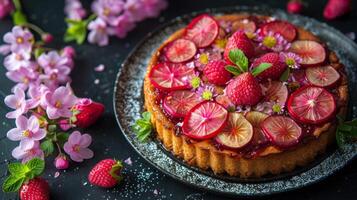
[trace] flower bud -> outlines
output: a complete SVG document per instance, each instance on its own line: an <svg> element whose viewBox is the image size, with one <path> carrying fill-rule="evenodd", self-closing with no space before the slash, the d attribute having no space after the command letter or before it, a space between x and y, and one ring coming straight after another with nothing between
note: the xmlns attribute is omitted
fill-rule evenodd
<svg viewBox="0 0 357 200"><path fill-rule="evenodd" d="M69 166L69 162L66 156L62 154L58 155L55 159L54 164L57 169L67 169Z"/></svg>
<svg viewBox="0 0 357 200"><path fill-rule="evenodd" d="M62 53L63 55L67 57L72 58L74 57L76 53L74 48L70 46L67 46L63 48Z"/></svg>
<svg viewBox="0 0 357 200"><path fill-rule="evenodd" d="M54 39L54 37L49 33L45 33L41 35L41 39L46 43L51 43Z"/></svg>

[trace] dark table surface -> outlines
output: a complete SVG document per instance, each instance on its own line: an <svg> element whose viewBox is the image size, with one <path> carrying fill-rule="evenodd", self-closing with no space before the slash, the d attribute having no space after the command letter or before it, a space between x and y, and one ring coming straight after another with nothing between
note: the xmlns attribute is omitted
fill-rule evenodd
<svg viewBox="0 0 357 200"><path fill-rule="evenodd" d="M60 172L60 177L54 178L56 170L52 164L54 157L49 157L44 177L49 181L51 189L51 199L59 199L63 200L72 199L192 199L225 199L226 197L216 195L208 192L195 189L180 183L166 176L142 159L128 143L122 134L115 120L112 103L113 89L115 78L122 62L129 53L147 32L155 29L162 23L182 14L209 8L243 5L265 5L275 8L285 9L286 1L268 0L261 1L215 0L170 0L168 9L163 12L160 18L142 21L125 39L112 38L110 44L105 47L99 47L86 43L80 46L73 44L77 51L77 55L75 63L75 68L72 73L73 87L76 95L80 97L90 97L105 104L106 112L97 124L85 130L92 135L93 141L91 148L95 153L95 157L80 164L72 163L70 169ZM265 197L267 199L356 199L357 193L357 161L355 160L339 172L317 184L296 191ZM65 46L62 39L65 28L63 8L63 1L25 0L23 6L30 20L55 36L55 40L51 46L58 48ZM100 160L107 158L126 159L130 157L133 162L132 166L127 165L124 174L125 178L123 182L114 189L108 190L95 187L90 185L87 180L87 175L92 167ZM6 175L6 165L11 159L11 151L17 144L8 140L5 136L7 131L14 126L14 121L4 117L8 109L3 102L4 97L9 94L13 83L5 77L5 68L0 66L0 117L1 121L0 128L0 184ZM354 12L343 18L327 23L344 33L357 32L357 5L355 1L353 7ZM322 9L327 0L308 1L309 5L303 14L325 22L322 16ZM10 19L0 21L0 36L10 30L12 26ZM0 199L17 199L17 194L4 194L0 192ZM103 63L106 67L104 72L95 72L94 67ZM82 1L88 8L90 2ZM94 83L95 79L99 79L99 84ZM4 57L0 57L1 64Z"/></svg>

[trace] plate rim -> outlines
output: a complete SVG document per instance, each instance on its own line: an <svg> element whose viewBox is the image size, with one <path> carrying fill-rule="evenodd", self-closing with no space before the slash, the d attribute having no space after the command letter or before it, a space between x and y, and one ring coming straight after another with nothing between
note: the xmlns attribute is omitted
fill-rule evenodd
<svg viewBox="0 0 357 200"><path fill-rule="evenodd" d="M148 39L158 32L166 27L176 23L181 20L187 18L191 18L199 14L206 13L218 14L235 12L239 13L245 12L245 10L253 9L257 11L261 11L265 9L269 9L271 11L276 11L281 12L287 15L291 15L292 14L287 14L284 10L276 8L271 8L267 6L236 6L230 7L211 8L203 10L186 13L179 16L173 18L157 27L152 31L148 32L134 47L129 53L123 61L118 70L114 84L113 101L113 107L116 121L125 138L133 149L146 161L161 172L168 176L174 180L201 190L217 193L226 196L245 197L270 195L279 193L283 193L303 188L324 180L339 171L346 166L356 159L357 155L356 151L353 156L343 164L339 165L331 171L317 179L310 181L296 187L289 187L282 190L277 191L277 190L272 191L253 194L242 193L240 194L222 191L217 189L211 188L206 188L201 185L198 185L185 180L174 174L167 171L151 160L144 155L129 138L129 137L120 120L117 107L117 103L116 99L118 90L118 84L122 75L123 70L124 66L128 64L131 57L133 56L140 46L142 46L146 41ZM342 37L346 40L348 40L353 49L357 49L357 44L334 27L330 26L324 22L322 22L310 17L298 15L300 19L301 18L312 21L330 29L339 35L337 37ZM322 160L314 166L321 164L320 163L324 160L331 156L331 155L327 156ZM241 184L254 184L255 182L251 183L248 182L244 183L238 183ZM184 166L180 163L178 163L182 166L189 169L187 166ZM194 169L190 169L197 173L199 173ZM156 145L160 145L155 140ZM252 14L258 14L257 12ZM174 162L178 162L175 159ZM313 168L313 167L307 170L307 171ZM275 182L273 181L267 181L270 182ZM207 176L209 175L203 174Z"/></svg>

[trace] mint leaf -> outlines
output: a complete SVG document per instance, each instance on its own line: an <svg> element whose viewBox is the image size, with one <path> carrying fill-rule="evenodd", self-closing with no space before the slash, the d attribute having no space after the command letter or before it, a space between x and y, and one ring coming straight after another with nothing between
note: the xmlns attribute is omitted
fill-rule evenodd
<svg viewBox="0 0 357 200"><path fill-rule="evenodd" d="M140 142L146 142L151 133L153 128L151 122L151 113L147 112L143 112L145 113L142 113L142 118L138 119L132 127L132 128L135 133L137 137Z"/></svg>
<svg viewBox="0 0 357 200"><path fill-rule="evenodd" d="M355 140L357 137L357 119L353 119L352 121L344 122L343 123L343 119L338 116L337 117L339 121L339 124L336 131L336 137L337 145L341 148L347 143L350 141Z"/></svg>
<svg viewBox="0 0 357 200"><path fill-rule="evenodd" d="M34 52L34 55L36 59L42 55L43 52L44 54L45 50L42 48L36 48Z"/></svg>
<svg viewBox="0 0 357 200"><path fill-rule="evenodd" d="M280 81L285 82L287 81L290 75L290 68L288 67L283 73L280 78Z"/></svg>
<svg viewBox="0 0 357 200"><path fill-rule="evenodd" d="M241 71L241 73L248 71L248 59L243 52L239 49L234 49L229 52L229 57L230 61L237 65L238 67Z"/></svg>
<svg viewBox="0 0 357 200"><path fill-rule="evenodd" d="M257 76L264 71L272 66L272 64L270 63L261 63L260 65L252 69L252 74L253 76Z"/></svg>
<svg viewBox="0 0 357 200"><path fill-rule="evenodd" d="M25 179L24 175L23 177L19 176L11 175L4 181L2 188L3 192L15 192L19 190L25 180Z"/></svg>
<svg viewBox="0 0 357 200"><path fill-rule="evenodd" d="M40 146L43 151L44 151L45 155L46 156L47 156L51 155L54 151L54 145L52 141L53 140L47 139L46 140L42 142Z"/></svg>
<svg viewBox="0 0 357 200"><path fill-rule="evenodd" d="M225 69L229 72L233 74L235 76L240 75L242 72L237 68L234 66L229 65L225 66Z"/></svg>
<svg viewBox="0 0 357 200"><path fill-rule="evenodd" d="M17 11L13 12L12 16L13 22L16 25L23 25L27 23L27 19L25 14L21 11L19 10L15 10Z"/></svg>
<svg viewBox="0 0 357 200"><path fill-rule="evenodd" d="M25 176L28 171L29 173L29 168L25 165L24 165L21 163L11 163L8 165L8 169L11 175L18 176Z"/></svg>
<svg viewBox="0 0 357 200"><path fill-rule="evenodd" d="M64 36L64 41L67 42L76 41L78 45L79 44L82 44L84 41L86 37L87 33L87 22L85 21L79 21L68 19L66 19L68 26Z"/></svg>
<svg viewBox="0 0 357 200"><path fill-rule="evenodd" d="M29 174L32 176L28 177L31 179L35 177L36 176L37 176L41 175L44 170L45 166L45 164L44 160L43 160L39 158L34 158L32 159L25 164L29 169L31 173Z"/></svg>

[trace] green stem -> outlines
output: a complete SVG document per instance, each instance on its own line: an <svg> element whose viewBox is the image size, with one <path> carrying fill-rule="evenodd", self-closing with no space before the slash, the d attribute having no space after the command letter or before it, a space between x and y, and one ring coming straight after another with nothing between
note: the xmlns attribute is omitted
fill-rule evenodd
<svg viewBox="0 0 357 200"><path fill-rule="evenodd" d="M28 23L24 24L24 26L29 28L36 32L40 35L43 35L45 32L39 27L31 23Z"/></svg>
<svg viewBox="0 0 357 200"><path fill-rule="evenodd" d="M13 3L16 9L16 10L21 11L22 9L21 3L20 0L12 0Z"/></svg>
<svg viewBox="0 0 357 200"><path fill-rule="evenodd" d="M55 142L56 145L58 150L59 154L63 154L59 145L58 142Z"/></svg>

